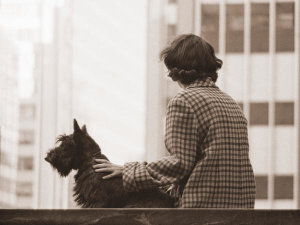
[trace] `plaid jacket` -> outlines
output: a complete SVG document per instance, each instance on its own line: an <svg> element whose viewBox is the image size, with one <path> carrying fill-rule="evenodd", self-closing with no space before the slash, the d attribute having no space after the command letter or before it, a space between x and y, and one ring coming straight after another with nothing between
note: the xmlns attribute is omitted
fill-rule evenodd
<svg viewBox="0 0 300 225"><path fill-rule="evenodd" d="M123 185L126 191L133 191L171 184L175 185L179 199L179 207L188 208L192 207L207 208L254 208L255 186L253 170L249 158L249 152L247 128L247 121L237 103L229 96L220 90L211 79L207 77L205 81L196 81L174 97L169 103L167 112L165 141L166 147L170 155L154 162L148 163L129 162L124 165L123 178Z"/></svg>

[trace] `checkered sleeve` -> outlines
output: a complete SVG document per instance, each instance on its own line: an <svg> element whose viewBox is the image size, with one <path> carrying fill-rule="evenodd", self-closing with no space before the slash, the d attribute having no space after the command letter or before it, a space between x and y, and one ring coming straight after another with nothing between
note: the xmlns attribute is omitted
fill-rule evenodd
<svg viewBox="0 0 300 225"><path fill-rule="evenodd" d="M189 104L184 99L179 96L172 99L169 103L167 112L165 141L166 147L170 155L163 158L157 161L149 163L145 162L141 163L135 162L126 163L124 166L123 175L123 186L126 191L135 191L160 186L179 183L185 176L190 174L194 166L196 158L197 138L198 122L195 114Z"/></svg>

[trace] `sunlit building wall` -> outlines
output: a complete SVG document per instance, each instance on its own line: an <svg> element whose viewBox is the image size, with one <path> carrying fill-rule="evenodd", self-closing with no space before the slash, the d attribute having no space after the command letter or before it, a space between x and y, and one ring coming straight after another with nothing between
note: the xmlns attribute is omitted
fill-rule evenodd
<svg viewBox="0 0 300 225"><path fill-rule="evenodd" d="M37 133L36 138L37 142L36 146L35 161L36 172L35 176L34 197L34 208L67 208L69 196L69 179L60 177L57 171L53 170L49 163L44 160L48 151L55 146L57 136L65 133L67 134L72 131L72 77L71 64L72 60L71 51L71 34L70 11L57 7L51 8L53 14L51 23L53 23L53 32L47 41L35 45L35 51L36 61L35 74L37 93L37 118L38 122L36 127ZM42 25L47 27L47 23Z"/></svg>
<svg viewBox="0 0 300 225"><path fill-rule="evenodd" d="M148 9L147 16L148 14L147 29L147 78L146 87L147 91L146 102L146 154L145 159L148 161L154 161L165 155L164 138L163 131L164 133L164 119L166 112L165 101L167 100L163 97L166 95L166 84L167 80L165 79L163 74L164 70L163 66L159 61L159 53L167 41L167 29L166 31L167 18L166 1L157 0L148 1ZM177 15L176 10L173 15Z"/></svg>
<svg viewBox="0 0 300 225"><path fill-rule="evenodd" d="M0 197L0 208L13 208L17 200L16 197L17 167L18 133L18 93L17 89L18 85L17 79L19 66L18 59L18 50L12 41L8 39L4 33L0 31L0 64L1 62L0 71Z"/></svg>
<svg viewBox="0 0 300 225"><path fill-rule="evenodd" d="M72 195L73 179L63 179L44 160L45 154L55 143L55 137L63 133L69 133L73 131L72 123L73 117L77 119L80 125L86 124L89 133L99 144L104 152L113 162L120 163L131 160L143 160L145 152L144 132L145 122L145 59L144 55L146 38L145 34L146 8L145 1L133 1L129 4L136 2L135 9L130 7L128 2L118 1L111 2L97 1L64 1L62 8L55 10L53 24L53 39L46 43L36 45L36 72L39 103L38 113L39 117L37 157L35 163L38 170L35 200L37 208L58 208L75 207ZM117 15L110 14L113 10ZM136 13L136 7L141 10Z"/></svg>
<svg viewBox="0 0 300 225"><path fill-rule="evenodd" d="M145 55L146 49L146 0L114 1L87 1L75 0L72 7L72 39L73 103L73 113L80 124L86 123L91 136L98 142L104 154L108 156L113 162L122 164L127 161L138 160L143 160L145 155L145 143L146 83L146 59Z"/></svg>
<svg viewBox="0 0 300 225"><path fill-rule="evenodd" d="M214 46L218 56L223 60L224 64L219 73L217 84L220 88L231 95L242 107L249 122L250 155L255 174L257 187L256 200L256 208L300 208L299 194L300 190L299 183L299 63L299 32L300 10L299 1L272 1L213 0L192 0L188 1L180 0L170 0L165 2L164 20L159 25L166 27L160 30L167 30L167 34L160 34L162 40L165 44L175 36L184 33L194 33L203 37ZM168 78L161 88L166 105L170 98L180 91L176 84ZM160 75L165 76L165 71ZM161 124L161 119L156 122Z"/></svg>

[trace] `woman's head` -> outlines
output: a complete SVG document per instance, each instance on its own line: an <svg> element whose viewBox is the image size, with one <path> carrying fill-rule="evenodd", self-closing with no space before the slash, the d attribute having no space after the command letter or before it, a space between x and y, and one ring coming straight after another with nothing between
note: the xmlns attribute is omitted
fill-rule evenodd
<svg viewBox="0 0 300 225"><path fill-rule="evenodd" d="M200 37L192 34L186 34L178 37L167 47L160 52L160 57L164 62L169 71L169 75L173 81L179 81L182 85L187 85L193 82L198 79L204 80L208 77L211 77L213 81L216 81L218 77L217 70L221 68L223 62L215 56L215 53L213 48L210 44Z"/></svg>

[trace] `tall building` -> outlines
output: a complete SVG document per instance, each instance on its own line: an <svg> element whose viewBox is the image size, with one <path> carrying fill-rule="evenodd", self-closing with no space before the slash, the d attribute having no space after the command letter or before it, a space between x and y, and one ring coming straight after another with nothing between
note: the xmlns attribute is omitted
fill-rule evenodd
<svg viewBox="0 0 300 225"><path fill-rule="evenodd" d="M34 157L35 155L34 150L36 150L36 128L36 102L34 97L30 97L32 98L21 99L19 106L19 129L18 154L17 173L16 196L17 200L16 201L15 207L22 208L33 208L34 167Z"/></svg>
<svg viewBox="0 0 300 225"><path fill-rule="evenodd" d="M37 113L36 108L36 99L33 97L35 93L33 73L35 61L34 48L34 43L38 43L44 40L44 34L41 30L42 25L47 18L46 13L42 14L42 0L26 0L22 1L16 0L3 0L0 4L0 30L6 33L8 39L14 43L16 51L9 53L18 55L18 65L13 65L15 68L13 74L18 81L18 85L11 87L0 82L6 88L10 88L10 92L16 92L16 96L21 104L17 106L17 118L14 113L7 114L5 121L11 125L15 124L19 139L16 141L17 149L11 147L10 154L8 158L15 163L14 168L14 175L10 172L2 169L2 173L13 179L15 183L15 187L5 180L0 178L0 180L5 188L11 192L10 194L1 194L1 200L7 198L14 199L9 207L20 208L34 207L33 200L34 196L35 177L36 173L34 163L34 156L37 149L35 145L37 143L36 120ZM2 101L4 109L15 107L12 103L6 101ZM1 60L1 64L6 64L6 54L9 55L8 53L3 52L1 46L1 52L4 56ZM17 120L12 124L13 118ZM6 42L1 43L4 47ZM11 145L14 144L11 139ZM5 152L3 158L5 161Z"/></svg>
<svg viewBox="0 0 300 225"><path fill-rule="evenodd" d="M17 76L19 68L18 57L18 50L12 41L9 40L3 32L0 32L0 60L1 64L0 71L0 197L0 208L13 208L17 200L16 197L17 167L18 141L18 93L17 89L18 83Z"/></svg>
<svg viewBox="0 0 300 225"><path fill-rule="evenodd" d="M170 0L163 3L151 0L151 4L160 4L160 10L156 10L160 22L150 17L149 23L157 23L156 27L149 27L161 44L164 45L175 36L184 33L193 33L203 37L214 46L217 54L224 62L223 67L219 72L219 77L217 84L220 88L231 95L242 107L249 122L249 133L250 155L255 174L257 188L256 199L256 208L300 208L300 184L299 157L300 153L299 118L300 63L299 59L300 51L300 2L296 0L281 1L267 0L256 1L238 0L191 0L187 1L181 0ZM163 97L155 103L163 101L167 104L168 100L179 91L172 81L159 78L160 85L158 91ZM163 135L163 130L158 129L163 117L162 109L158 108L154 113L161 115L150 127L158 132L157 136ZM158 54L158 48L148 48L151 62L154 56ZM158 65L149 72L156 70L160 72L159 76L167 76L161 65ZM155 93L150 91L149 97ZM150 137L147 142L152 142ZM160 106L166 108L166 105Z"/></svg>
<svg viewBox="0 0 300 225"><path fill-rule="evenodd" d="M35 95L34 99L35 107L35 123L31 124L33 118L23 118L30 110L28 104L32 103L22 98L19 135L19 152L6 158L14 161L14 176L5 171L6 176L12 177L17 184L12 188L5 179L1 179L3 189L8 190L13 193L4 197L11 199L13 207L54 208L66 208L73 205L72 196L72 179L62 179L44 159L47 151L55 145L55 139L59 134L72 132L72 121L75 116L81 124L87 124L88 131L100 145L104 152L113 162L120 163L131 160L143 160L145 156L145 108L146 64L145 60L146 26L146 0L114 1L74 1L68 0L62 1L26 0L1 0L0 5L0 29L4 30L9 34L9 38L17 43L19 52L21 69L20 75L21 83L31 85L31 94ZM2 145L6 146L6 129L1 129ZM20 93L28 93L25 87ZM34 202L29 207L30 197ZM9 148L1 146L4 151ZM25 63L30 61L30 67ZM16 128L16 138L19 130Z"/></svg>
<svg viewBox="0 0 300 225"><path fill-rule="evenodd" d="M88 132L100 145L104 154L108 156L113 162L120 163L131 160L144 160L145 140L144 136L145 120L145 83L146 75L144 70L146 65L144 57L146 38L146 31L144 22L139 18L144 18L146 24L146 1L135 0L130 3L136 2L136 6L140 9L138 13L124 1L70 1L66 0L60 9L55 7L53 21L53 36L47 42L35 45L36 59L36 71L38 95L37 119L39 123L37 130L37 147L35 165L37 169L36 184L34 188L35 208L60 208L75 207L72 195L73 180L70 174L70 180L61 178L44 159L46 153L55 143L55 138L60 134L73 132L72 124L73 118L77 119L80 125L86 124Z"/></svg>

